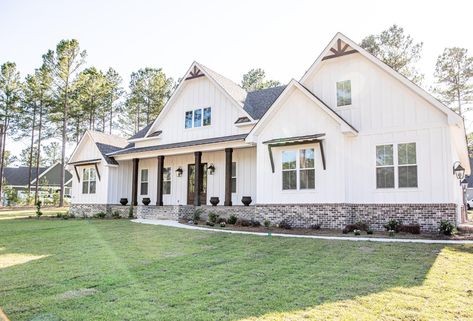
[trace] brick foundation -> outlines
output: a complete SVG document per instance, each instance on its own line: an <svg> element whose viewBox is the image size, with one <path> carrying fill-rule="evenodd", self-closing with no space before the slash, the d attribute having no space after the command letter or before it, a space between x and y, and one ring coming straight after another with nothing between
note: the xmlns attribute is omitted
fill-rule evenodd
<svg viewBox="0 0 473 321"><path fill-rule="evenodd" d="M269 220L273 224L278 224L285 218L293 227L304 228L317 224L323 228L342 229L348 224L352 224L359 221L367 222L373 230L384 230L383 225L390 219L402 220L406 224L414 223L419 224L424 232L437 232L440 220L447 220L456 225L456 204L353 204L343 203L339 204L327 203L324 204L267 204L247 206L214 206L206 205L199 207L204 210L202 219L207 219L208 212L214 212L222 217L228 218L232 214L240 218L253 219L260 221ZM141 205L134 208L137 217L147 219L190 219L196 207L185 205L146 206ZM128 206L95 204L72 204L69 212L79 216L91 216L98 212L103 211L109 214L118 210L124 217L128 216Z"/></svg>

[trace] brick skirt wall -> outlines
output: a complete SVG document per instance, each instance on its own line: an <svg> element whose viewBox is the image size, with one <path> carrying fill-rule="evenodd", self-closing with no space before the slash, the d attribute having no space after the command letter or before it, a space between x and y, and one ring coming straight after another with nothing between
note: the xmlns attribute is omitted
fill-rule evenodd
<svg viewBox="0 0 473 321"><path fill-rule="evenodd" d="M232 214L240 218L253 219L262 222L267 219L273 224L277 224L284 220L288 221L293 227L302 228L308 228L317 223L321 228L342 229L347 225L360 221L368 223L373 230L384 230L383 225L390 219L402 220L406 224L419 224L423 232L433 232L437 231L440 221L445 220L449 221L456 225L456 204L355 204L343 203L339 204L329 203L321 204L267 204L247 206L212 206L208 205L200 206L203 210L202 219L206 219L209 212L214 212L222 217L228 218ZM196 207L185 205L145 206L141 205L135 208L136 217L147 219L190 219ZM124 217L128 216L128 206L96 204L73 204L69 211L77 216L91 216L96 213L102 211L109 213L119 211Z"/></svg>

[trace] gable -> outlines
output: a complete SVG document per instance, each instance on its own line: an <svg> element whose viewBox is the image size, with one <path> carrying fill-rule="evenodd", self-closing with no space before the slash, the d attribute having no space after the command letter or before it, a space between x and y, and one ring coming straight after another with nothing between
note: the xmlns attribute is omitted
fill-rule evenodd
<svg viewBox="0 0 473 321"><path fill-rule="evenodd" d="M70 163L81 161L92 160L97 160L102 159L102 155L98 149L95 143L92 139L88 132L86 132L81 139L79 143L76 147L69 160L69 164Z"/></svg>
<svg viewBox="0 0 473 321"><path fill-rule="evenodd" d="M165 144L177 142L235 135L246 133L250 130L235 125L235 121L242 117L253 118L243 109L243 103L246 98L246 92L235 84L205 67L194 63L190 70L168 102L159 116L147 131L146 139L134 140L136 147L143 147L157 144L155 140L159 140L159 144ZM211 124L207 126L201 126L197 128L185 128L185 116L188 112L211 107Z"/></svg>
<svg viewBox="0 0 473 321"><path fill-rule="evenodd" d="M56 163L41 175L39 179L40 184L43 184L47 182L47 185L60 185L60 179L62 168L61 170L61 165L60 163ZM64 182L68 182L72 177L72 174L67 170L66 169L65 174Z"/></svg>

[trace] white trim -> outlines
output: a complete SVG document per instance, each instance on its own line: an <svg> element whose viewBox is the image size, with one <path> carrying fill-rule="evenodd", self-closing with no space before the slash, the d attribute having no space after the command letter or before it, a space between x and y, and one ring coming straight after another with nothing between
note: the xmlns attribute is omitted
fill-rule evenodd
<svg viewBox="0 0 473 321"><path fill-rule="evenodd" d="M134 142L149 141L147 140L161 139L162 137L160 134L159 136L145 137L142 138L128 139L128 142L132 143Z"/></svg>
<svg viewBox="0 0 473 321"><path fill-rule="evenodd" d="M351 124L350 124L334 111L325 105L298 82L295 80L293 78L280 95L252 130L251 130L246 139L247 142L256 142L255 135L258 135L263 128L273 115L287 98L289 94L291 89L296 88L300 90L307 97L336 121L340 126L342 133L346 134L350 134L354 136L358 134L357 130L353 128Z"/></svg>
<svg viewBox="0 0 473 321"><path fill-rule="evenodd" d="M254 122L254 120L243 108L242 103L238 102L233 96L229 94L227 90L221 85L212 77L210 76L205 67L202 67L198 62L194 61L189 68L182 79L177 88L176 88L158 116L154 121L146 133L144 137L146 138L150 133L159 123L165 116L168 112L172 104L176 98L183 89L187 77L195 65L205 76L206 76L213 85L220 89L221 92L234 103L235 107L247 117Z"/></svg>
<svg viewBox="0 0 473 321"><path fill-rule="evenodd" d="M448 116L448 124L453 125L462 126L463 121L462 117L436 99L434 97L399 73L394 70L386 64L368 52L343 34L338 32L318 57L316 60L306 72L301 79L300 82L305 85L308 80L321 65L323 63L322 59L328 54L330 50L336 43L338 39L340 39L354 49L360 54L409 88L425 100ZM337 60L341 58L333 58Z"/></svg>

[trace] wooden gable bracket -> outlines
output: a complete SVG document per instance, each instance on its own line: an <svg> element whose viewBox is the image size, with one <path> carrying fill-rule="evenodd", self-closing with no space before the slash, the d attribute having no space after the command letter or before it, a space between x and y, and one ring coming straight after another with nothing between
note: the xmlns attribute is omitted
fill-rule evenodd
<svg viewBox="0 0 473 321"><path fill-rule="evenodd" d="M74 168L76 175L77 178L79 183L80 183L80 177L77 169L77 165L74 165Z"/></svg>
<svg viewBox="0 0 473 321"><path fill-rule="evenodd" d="M189 77L185 78L185 80L189 80L197 78L204 76L205 76L197 66L194 66L192 71L189 73Z"/></svg>
<svg viewBox="0 0 473 321"><path fill-rule="evenodd" d="M330 48L330 50L333 54L334 55L329 55L322 58L322 60L325 60L339 57L350 54L357 53L358 51L354 49L350 50L347 50L349 46L350 45L346 44L342 47L342 41L343 40L339 39L337 41L337 49L333 48Z"/></svg>
<svg viewBox="0 0 473 321"><path fill-rule="evenodd" d="M101 180L101 178L97 163L94 163L94 164L96 171L99 181Z"/></svg>

